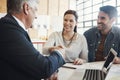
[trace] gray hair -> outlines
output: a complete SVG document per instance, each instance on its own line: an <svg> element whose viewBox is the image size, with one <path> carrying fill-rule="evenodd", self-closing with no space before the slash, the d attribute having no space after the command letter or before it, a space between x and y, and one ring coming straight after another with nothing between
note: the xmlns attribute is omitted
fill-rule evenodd
<svg viewBox="0 0 120 80"><path fill-rule="evenodd" d="M7 13L13 14L14 13L20 13L23 8L23 5L25 2L29 4L29 6L33 7L37 5L38 4L38 0L7 0Z"/></svg>

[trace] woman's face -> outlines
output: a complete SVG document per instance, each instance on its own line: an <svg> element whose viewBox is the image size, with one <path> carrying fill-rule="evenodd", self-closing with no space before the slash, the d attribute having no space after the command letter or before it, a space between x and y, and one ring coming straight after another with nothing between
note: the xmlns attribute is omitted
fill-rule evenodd
<svg viewBox="0 0 120 80"><path fill-rule="evenodd" d="M77 24L76 19L75 21L75 16L72 14L66 14L64 17L63 24L64 28L63 26L64 31L70 32L68 31L74 31L74 29Z"/></svg>

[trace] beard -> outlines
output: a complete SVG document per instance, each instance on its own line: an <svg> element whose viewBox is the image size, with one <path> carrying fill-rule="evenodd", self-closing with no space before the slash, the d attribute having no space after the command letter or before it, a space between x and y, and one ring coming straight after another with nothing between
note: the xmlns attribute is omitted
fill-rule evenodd
<svg viewBox="0 0 120 80"><path fill-rule="evenodd" d="M102 31L106 29L107 26L103 23L97 23L97 26L98 30Z"/></svg>

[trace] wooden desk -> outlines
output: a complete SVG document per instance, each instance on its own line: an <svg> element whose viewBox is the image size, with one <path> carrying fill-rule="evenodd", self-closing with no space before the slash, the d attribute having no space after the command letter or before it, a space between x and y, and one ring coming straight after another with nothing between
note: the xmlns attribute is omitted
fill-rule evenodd
<svg viewBox="0 0 120 80"><path fill-rule="evenodd" d="M86 63L82 65L74 65L71 63L66 63L65 66L72 67L74 67L74 69L62 67L59 69L58 77L59 75L59 80L82 80L82 78L84 74L85 69L89 68L87 69L91 68L96 69L101 69L103 65L104 62L93 62L91 63ZM116 64L112 65L112 66L105 80L120 80L120 64Z"/></svg>

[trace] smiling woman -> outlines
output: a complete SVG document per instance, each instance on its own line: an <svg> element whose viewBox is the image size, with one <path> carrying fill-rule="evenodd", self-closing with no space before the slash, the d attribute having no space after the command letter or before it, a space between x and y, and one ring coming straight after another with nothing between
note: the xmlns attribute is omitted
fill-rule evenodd
<svg viewBox="0 0 120 80"><path fill-rule="evenodd" d="M65 62L69 62L75 65L80 65L86 62L87 62L88 59L87 54L88 53L87 44L86 40L84 36L79 34L78 32L77 34L77 23L78 15L76 11L74 10L68 10L66 11L65 12L63 18L63 30L58 32L57 31L52 33L51 34L48 39L48 41L44 44L43 49L43 53L46 55L50 55L52 51L57 51L65 55ZM56 74L52 76L55 76L55 78L57 73L54 73Z"/></svg>
<svg viewBox="0 0 120 80"><path fill-rule="evenodd" d="M76 65L79 65L84 63L87 62L88 59L87 54L88 53L87 44L86 40L84 36L78 33L77 32L77 25L78 15L76 11L74 10L68 10L64 13L63 22L63 30L58 32L55 32L51 33L51 34L48 39L48 40L43 47L43 53L48 55L50 54L52 50L58 50L62 53L65 53L65 61L67 62L71 62Z"/></svg>

